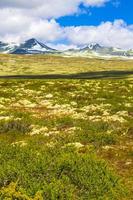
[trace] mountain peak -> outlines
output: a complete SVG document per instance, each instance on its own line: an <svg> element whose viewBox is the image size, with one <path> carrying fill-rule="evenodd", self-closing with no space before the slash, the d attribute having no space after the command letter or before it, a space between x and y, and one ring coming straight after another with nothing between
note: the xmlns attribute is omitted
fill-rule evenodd
<svg viewBox="0 0 133 200"><path fill-rule="evenodd" d="M26 39L25 43L35 43L35 44L40 42L35 38L31 38L27 40Z"/></svg>
<svg viewBox="0 0 133 200"><path fill-rule="evenodd" d="M25 42L20 44L18 48L12 53L17 54L41 54L50 53L54 53L58 51L56 50L51 48L40 42L36 39L34 38L32 38L25 41Z"/></svg>
<svg viewBox="0 0 133 200"><path fill-rule="evenodd" d="M32 41L33 42L38 40L34 38L31 38L25 41Z"/></svg>
<svg viewBox="0 0 133 200"><path fill-rule="evenodd" d="M32 38L27 40L22 44L23 48L31 48L39 43L35 38Z"/></svg>
<svg viewBox="0 0 133 200"><path fill-rule="evenodd" d="M98 43L90 43L90 44L81 49L82 50L95 50L93 51L98 50L102 48Z"/></svg>
<svg viewBox="0 0 133 200"><path fill-rule="evenodd" d="M97 43L91 43L89 46L89 48L94 50L99 49L102 47Z"/></svg>
<svg viewBox="0 0 133 200"><path fill-rule="evenodd" d="M72 49L70 49L66 51L58 51L49 47L41 42L34 38L31 38L22 43L18 44L14 43L8 43L0 41L0 53L17 54L55 54L64 55L77 56L96 57L107 57L105 56L114 57L129 57L133 58L133 50L124 50L119 48L111 47L107 47L101 46L97 43L91 43L88 45L82 48Z"/></svg>

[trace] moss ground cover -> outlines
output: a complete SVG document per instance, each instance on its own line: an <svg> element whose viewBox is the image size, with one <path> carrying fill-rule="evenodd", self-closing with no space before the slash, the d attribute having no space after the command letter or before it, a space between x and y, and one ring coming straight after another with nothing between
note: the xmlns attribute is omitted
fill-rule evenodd
<svg viewBox="0 0 133 200"><path fill-rule="evenodd" d="M86 76L89 75L98 76L99 78L104 77L112 76L123 75L122 72L125 72L125 76L127 73L128 75L129 71L133 71L133 60L124 60L112 59L108 60L100 59L81 58L75 57L77 58L71 57L52 56L48 55L5 55L1 54L0 57L0 76L5 75L39 75L48 74L55 75L62 74L66 75L71 74L79 74L82 78L81 73L89 73L84 75Z"/></svg>
<svg viewBox="0 0 133 200"><path fill-rule="evenodd" d="M133 80L119 79L121 80L24 80L3 80L0 80L0 200L9 199L43 200L69 199L76 200L80 199L101 200L132 199L133 195L133 104Z"/></svg>

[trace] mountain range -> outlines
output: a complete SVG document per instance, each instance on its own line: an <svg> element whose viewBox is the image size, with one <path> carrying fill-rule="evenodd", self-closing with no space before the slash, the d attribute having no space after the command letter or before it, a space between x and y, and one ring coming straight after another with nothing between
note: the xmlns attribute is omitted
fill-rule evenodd
<svg viewBox="0 0 133 200"><path fill-rule="evenodd" d="M51 48L42 43L37 40L33 38L28 40L27 40L24 42L19 44L13 43L6 43L0 42L0 53L15 54L39 54L50 53L54 53L58 51L56 50Z"/></svg>
<svg viewBox="0 0 133 200"><path fill-rule="evenodd" d="M10 43L0 42L0 53L9 54L59 54L63 56L74 56L93 57L118 57L129 58L133 58L133 50L124 50L119 48L111 47L105 47L100 45L96 43L92 43L84 47L76 49L69 49L65 51L59 51L55 49L51 48L39 41L33 38L31 39L25 41L25 42L18 44L14 43Z"/></svg>

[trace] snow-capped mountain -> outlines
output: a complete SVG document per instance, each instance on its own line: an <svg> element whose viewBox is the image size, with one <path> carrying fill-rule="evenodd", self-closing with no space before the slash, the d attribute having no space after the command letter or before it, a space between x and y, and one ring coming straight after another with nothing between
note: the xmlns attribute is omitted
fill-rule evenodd
<svg viewBox="0 0 133 200"><path fill-rule="evenodd" d="M96 51L102 48L99 44L95 43L90 43L90 44L80 49L80 50L84 51L91 50Z"/></svg>
<svg viewBox="0 0 133 200"><path fill-rule="evenodd" d="M100 55L105 55L120 56L133 56L133 54L131 54L131 52L118 48L110 47L105 47L101 46L98 44L90 44L90 45L84 48L80 49L81 52L92 53L94 52Z"/></svg>
<svg viewBox="0 0 133 200"><path fill-rule="evenodd" d="M71 49L64 51L59 51L55 49L49 47L44 44L33 38L28 40L27 40L24 42L19 44L13 43L8 43L0 42L0 53L15 54L59 54L63 56L73 56L92 57L114 57L133 58L133 50L125 50L118 48L112 47L108 47L102 46L96 43L91 43L84 47L75 49Z"/></svg>
<svg viewBox="0 0 133 200"><path fill-rule="evenodd" d="M19 45L20 44L12 43L8 43L0 42L0 53L10 53L14 51Z"/></svg>
<svg viewBox="0 0 133 200"><path fill-rule="evenodd" d="M119 48L109 47L100 46L100 45L96 43L92 43L82 48L80 48L77 50L73 50L71 49L64 52L66 56L67 55L77 56L92 57L120 57L133 58L133 50L124 50Z"/></svg>
<svg viewBox="0 0 133 200"><path fill-rule="evenodd" d="M37 40L33 38L28 40L23 43L18 44L12 43L6 43L0 42L0 53L18 54L40 54L51 53L55 53L58 51L56 50L51 48L42 43Z"/></svg>
<svg viewBox="0 0 133 200"><path fill-rule="evenodd" d="M12 53L17 54L38 54L49 53L53 53L57 51L57 50L51 48L45 45L37 40L33 38L31 39L30 39L26 41L25 42L20 44L18 48Z"/></svg>

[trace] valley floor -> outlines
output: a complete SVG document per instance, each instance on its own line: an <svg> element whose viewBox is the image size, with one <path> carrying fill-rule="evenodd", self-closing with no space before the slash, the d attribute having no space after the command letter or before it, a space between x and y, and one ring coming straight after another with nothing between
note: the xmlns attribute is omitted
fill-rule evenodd
<svg viewBox="0 0 133 200"><path fill-rule="evenodd" d="M98 79L92 80L31 80L27 79L17 80L1 79L0 82L0 200L8 199L31 200L54 200L58 199L65 200L129 200L133 199L133 79L102 80Z"/></svg>
<svg viewBox="0 0 133 200"><path fill-rule="evenodd" d="M115 78L119 77L122 78L133 77L133 60L129 60L109 59L94 59L78 57L63 57L59 56L43 55L13 55L1 54L0 57L0 78L3 76L15 76L25 78L24 76L30 76L29 79L32 76L40 76L37 78L42 78L40 77L44 76L44 78L99 78Z"/></svg>

